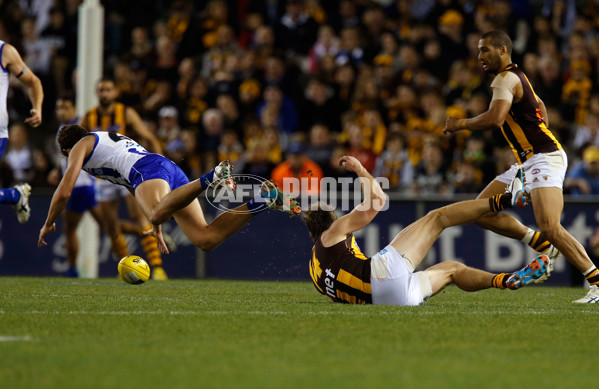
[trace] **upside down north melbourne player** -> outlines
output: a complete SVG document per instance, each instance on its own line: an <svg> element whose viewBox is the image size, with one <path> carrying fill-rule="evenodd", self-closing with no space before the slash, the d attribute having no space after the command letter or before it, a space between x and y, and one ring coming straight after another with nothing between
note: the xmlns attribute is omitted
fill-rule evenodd
<svg viewBox="0 0 599 389"><path fill-rule="evenodd" d="M66 125L59 130L57 138L61 152L68 157L66 171L53 195L46 221L39 234L38 247L46 245L44 238L48 234L55 231L55 221L66 206L79 173L82 169L92 175L125 187L135 196L135 200L144 214L153 224L153 233L162 251L168 253L161 231L161 224L173 217L182 231L193 244L204 250L209 250L215 247L246 224L255 214L264 210L265 203L268 208L278 210L296 215L301 211L296 199L286 196L268 180L262 184L262 191L248 202L218 216L210 224L206 221L197 196L207 188L213 186L227 186L234 189L235 183L231 173L232 165L227 161L221 162L217 167L198 179L190 182L181 169L173 162L162 155L150 153L140 145L131 139L115 132L100 131L90 132L78 125Z"/></svg>
<svg viewBox="0 0 599 389"><path fill-rule="evenodd" d="M454 261L448 261L437 264L423 271L414 272L443 230L448 227L472 222L490 212L496 213L506 208L525 206L522 202L523 191L514 186L513 192L502 193L487 199L480 199L460 202L432 211L400 232L389 245L370 259L362 254L352 233L367 226L384 206L387 197L378 183L354 157L345 156L340 159L340 165L361 177L364 201L349 213L337 219L335 212L327 209L319 203L315 209L305 212L305 221L315 245L310 263L310 275L317 290L336 302L412 306L421 304L427 298L439 292L452 282L465 291L475 291L493 287L501 289L517 289L532 282L545 280L550 259L544 254L532 260L531 264L516 272L495 274L469 267Z"/></svg>
<svg viewBox="0 0 599 389"><path fill-rule="evenodd" d="M563 183L568 164L567 157L561 145L548 128L547 112L544 104L535 93L525 74L511 61L512 42L508 35L500 31L493 31L483 34L478 44L479 52L479 60L486 73L495 75L492 85L493 95L488 111L470 119L447 118L445 133L453 133L461 130L482 131L500 128L505 138L515 155L517 162L509 170L498 176L479 194L478 198L488 198L502 192L515 175L520 175L531 200L537 224L540 229L540 233L526 227L511 215L503 214L485 215L475 222L480 226L508 237L521 240L537 251L549 254L550 260L549 272L560 252L585 276L591 286L587 296L573 302L578 303L599 303L599 271L588 257L584 248L560 223L563 206Z"/></svg>

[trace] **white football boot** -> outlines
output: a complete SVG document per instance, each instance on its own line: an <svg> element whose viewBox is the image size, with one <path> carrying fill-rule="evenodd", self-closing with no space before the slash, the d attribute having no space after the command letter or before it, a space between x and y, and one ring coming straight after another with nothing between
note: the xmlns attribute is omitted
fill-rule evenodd
<svg viewBox="0 0 599 389"><path fill-rule="evenodd" d="M14 187L19 193L20 195L19 201L12 206L17 214L18 221L22 224L26 223L30 217L30 209L28 201L31 191L30 185L25 183L26 184L19 184Z"/></svg>
<svg viewBox="0 0 599 389"><path fill-rule="evenodd" d="M580 304L595 304L599 303L599 288L595 285L591 285L587 295L580 299L573 301L573 303Z"/></svg>

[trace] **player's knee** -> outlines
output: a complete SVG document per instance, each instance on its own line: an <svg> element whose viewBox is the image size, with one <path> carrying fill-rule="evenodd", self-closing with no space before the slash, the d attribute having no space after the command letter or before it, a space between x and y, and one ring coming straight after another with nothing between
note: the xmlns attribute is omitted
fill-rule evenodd
<svg viewBox="0 0 599 389"><path fill-rule="evenodd" d="M559 239L563 231L563 227L558 223L553 223L546 221L537 222L540 231L548 240L552 241L556 239Z"/></svg>
<svg viewBox="0 0 599 389"><path fill-rule="evenodd" d="M492 226L497 217L498 214L490 214L481 217L477 220L475 222L476 225L482 228L486 228Z"/></svg>
<svg viewBox="0 0 599 389"><path fill-rule="evenodd" d="M218 241L208 236L207 237L205 236L194 240L192 243L197 247L204 251L210 251L215 248L218 244Z"/></svg>

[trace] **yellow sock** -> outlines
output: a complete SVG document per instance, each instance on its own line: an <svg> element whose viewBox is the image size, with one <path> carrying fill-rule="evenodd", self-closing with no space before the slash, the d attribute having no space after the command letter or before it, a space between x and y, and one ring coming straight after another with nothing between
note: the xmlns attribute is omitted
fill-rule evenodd
<svg viewBox="0 0 599 389"><path fill-rule="evenodd" d="M599 286L599 270L595 267L591 269L590 269L585 275L586 280L588 281L590 285L595 285Z"/></svg>
<svg viewBox="0 0 599 389"><path fill-rule="evenodd" d="M542 253L547 253L551 248L551 244L549 241L540 239L540 232L536 231L534 231L530 240L527 244L536 251Z"/></svg>
<svg viewBox="0 0 599 389"><path fill-rule="evenodd" d="M512 273L502 273L495 275L492 280L492 286L496 288L502 289L506 289L507 287L506 283L508 278L511 274Z"/></svg>
<svg viewBox="0 0 599 389"><path fill-rule="evenodd" d="M128 248L123 234L119 234L117 238L112 241L112 250L115 255L119 260L128 255Z"/></svg>
<svg viewBox="0 0 599 389"><path fill-rule="evenodd" d="M150 263L152 267L158 266L162 266L162 261L161 254L158 248L158 241L154 236L150 235L145 235L142 239L141 243L146 254L146 256ZM151 226L147 226L142 229L144 233L151 230L152 228Z"/></svg>

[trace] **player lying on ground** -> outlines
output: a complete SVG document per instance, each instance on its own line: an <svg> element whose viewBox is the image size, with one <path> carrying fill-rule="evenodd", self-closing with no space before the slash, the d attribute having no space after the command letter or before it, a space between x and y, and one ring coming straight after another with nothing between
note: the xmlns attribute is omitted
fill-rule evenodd
<svg viewBox="0 0 599 389"><path fill-rule="evenodd" d="M503 289L517 289L534 281L541 281L545 278L550 259L545 254L535 258L529 265L517 272L495 274L469 267L454 261L448 261L437 264L423 271L413 272L423 259L441 233L446 228L475 221L486 213L495 212L521 204L526 206L521 185L512 185L512 191L485 199L460 202L432 211L400 232L390 244L371 258L367 258L360 251L352 233L367 226L384 206L387 197L378 183L354 157L345 156L340 159L340 165L362 178L364 201L348 214L337 219L333 210L325 210L321 207L305 212L305 222L315 243L310 264L310 275L318 291L337 302L412 306L421 304L427 298L439 292L451 283L466 291L475 291L492 287Z"/></svg>
<svg viewBox="0 0 599 389"><path fill-rule="evenodd" d="M182 171L175 163L160 155L150 153L130 138L111 132L90 132L78 125L66 125L59 130L57 138L62 153L68 157L68 165L65 173L53 196L46 221L39 234L38 247L45 245L44 237L49 233L55 231L55 221L66 205L80 170L84 170L95 176L129 188L143 212L153 224L153 232L158 240L162 251L168 253L162 234L160 225L173 217L181 229L192 243L204 250L211 250L247 223L255 214L263 209L265 200L271 209L281 210L295 215L301 212L296 200L286 196L270 182L263 183L261 194L230 212L225 212L208 224L205 219L197 196L210 185L226 185L234 189L235 183L230 174L232 166L226 161L222 162L214 169L191 183Z"/></svg>

